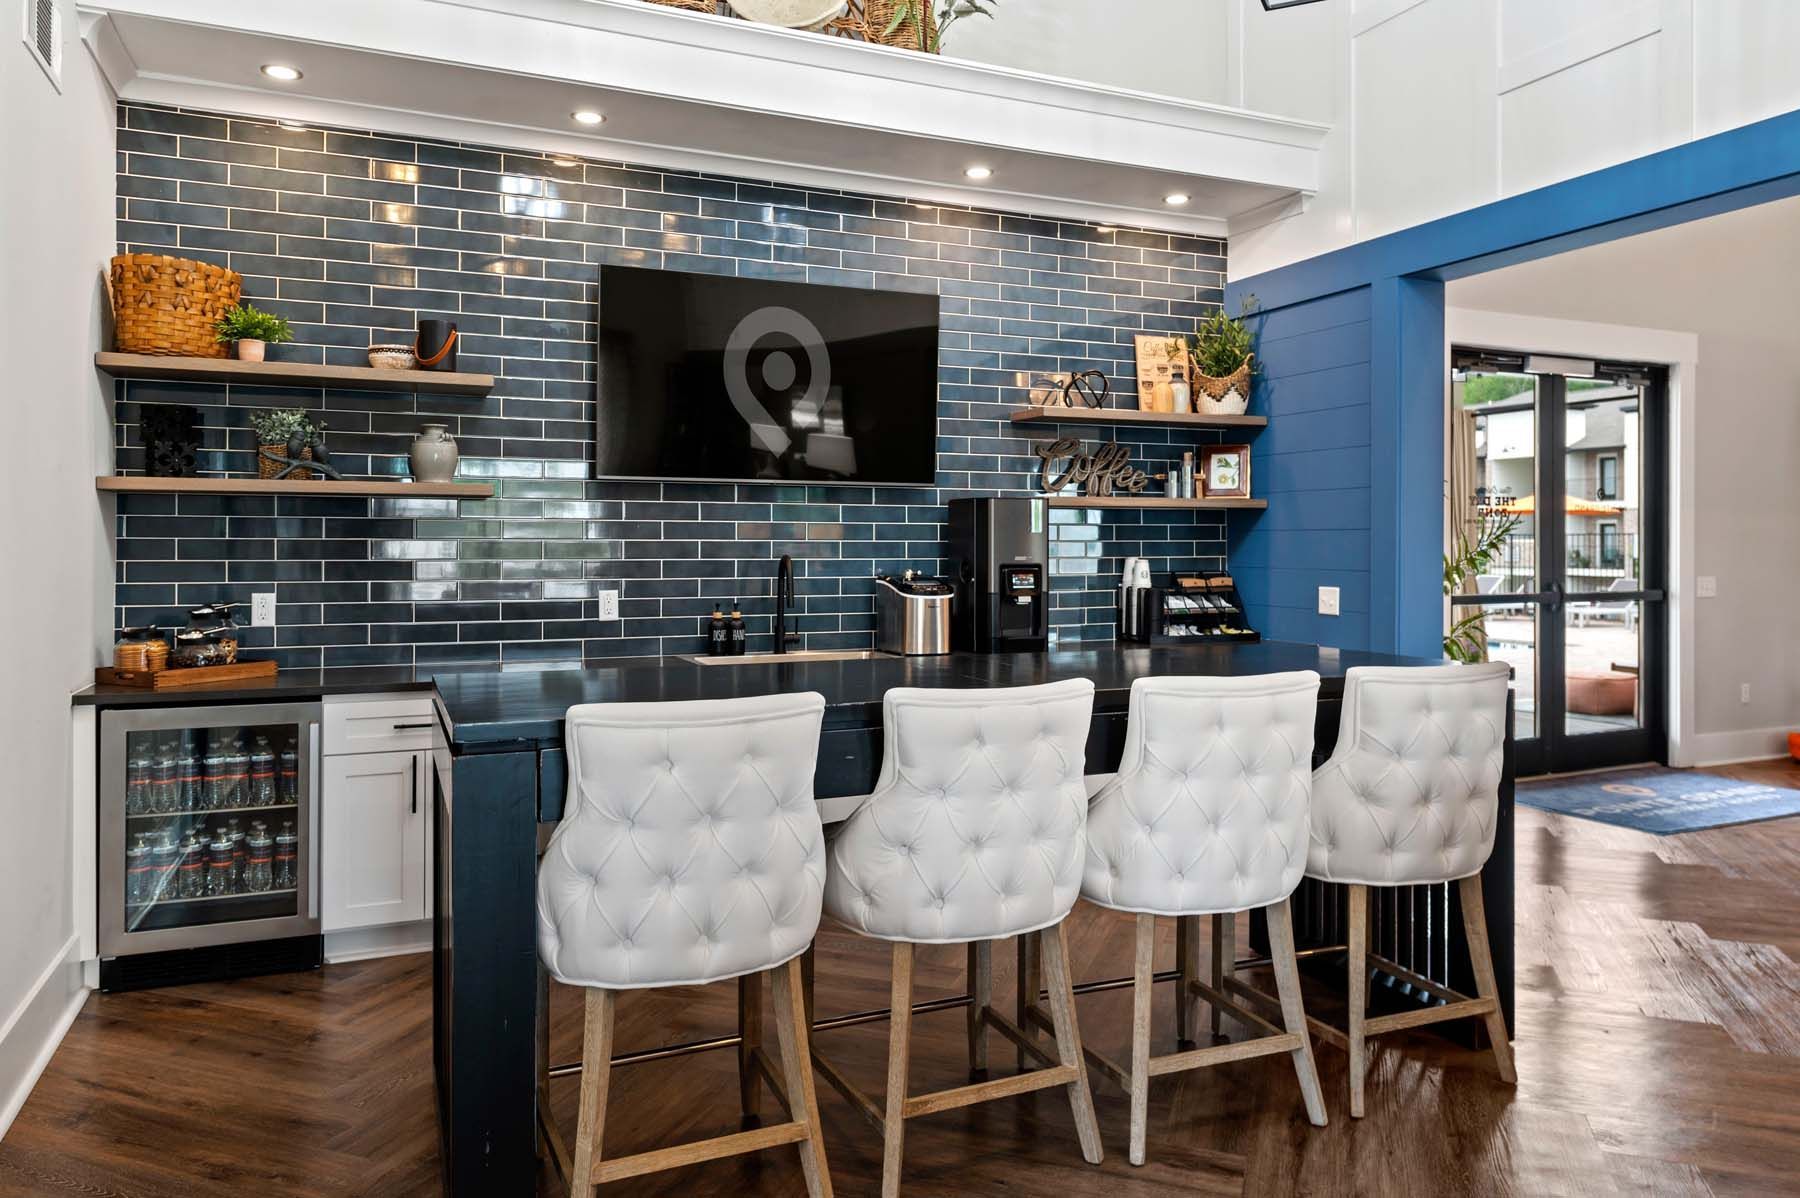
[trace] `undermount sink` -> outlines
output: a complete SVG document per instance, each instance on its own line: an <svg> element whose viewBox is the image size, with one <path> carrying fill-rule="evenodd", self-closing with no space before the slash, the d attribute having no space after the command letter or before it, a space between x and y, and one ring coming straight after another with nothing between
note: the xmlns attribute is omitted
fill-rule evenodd
<svg viewBox="0 0 1800 1198"><path fill-rule="evenodd" d="M783 653L758 653L732 656L683 655L683 659L698 664L712 666L736 665L801 664L827 662L841 662L898 659L897 655L870 650L808 650Z"/></svg>

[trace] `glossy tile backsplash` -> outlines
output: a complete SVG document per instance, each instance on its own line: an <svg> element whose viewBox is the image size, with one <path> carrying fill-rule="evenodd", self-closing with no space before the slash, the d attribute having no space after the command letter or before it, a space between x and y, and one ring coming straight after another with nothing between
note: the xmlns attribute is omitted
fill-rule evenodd
<svg viewBox="0 0 1800 1198"><path fill-rule="evenodd" d="M246 647L272 648L287 666L534 664L699 650L713 604L742 601L756 650L770 647L775 558L795 556L801 631L811 649L872 645L874 573L907 568L942 570L945 500L959 494L1032 493L1038 464L1030 448L1057 430L1013 428L1008 412L1024 400L1023 372L1102 368L1118 397L1134 393L1133 334L1188 331L1221 301L1225 246L1212 240L365 133L287 128L212 114L120 105L118 233L121 249L169 252L223 263L244 274L246 299L288 318L298 339L271 356L361 366L370 342L409 341L417 318L440 315L459 324L461 369L495 373L499 383L488 398L144 382L119 383L116 442L120 469L140 471L139 403L186 403L201 410L203 471L254 472L251 410L300 405L325 416L334 460L347 474L406 475L406 448L424 418L448 422L462 449L461 476L497 482L493 500L124 496L119 499L117 617L121 624L178 622L195 602L276 591L278 627L245 631ZM937 293L942 298L936 488L591 481L592 438L596 269L603 262ZM1219 514L1055 512L1053 625L1063 639L1110 639L1120 558L1149 555L1157 570L1223 567L1226 528ZM1208 435L1118 429L1136 465L1155 471ZM597 622L598 590L619 590L621 620Z"/></svg>

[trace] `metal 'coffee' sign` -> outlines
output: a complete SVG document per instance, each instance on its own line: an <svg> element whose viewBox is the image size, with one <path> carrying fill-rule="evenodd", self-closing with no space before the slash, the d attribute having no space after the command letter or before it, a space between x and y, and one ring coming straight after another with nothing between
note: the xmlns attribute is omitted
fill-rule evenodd
<svg viewBox="0 0 1800 1198"><path fill-rule="evenodd" d="M1091 455L1082 453L1082 444L1077 438L1063 438L1035 448L1035 452L1042 460L1042 489L1048 493L1056 493L1072 487L1084 487L1088 495L1106 495L1115 490L1136 494L1143 491L1149 479L1145 473L1130 466L1126 449L1116 442L1108 443Z"/></svg>

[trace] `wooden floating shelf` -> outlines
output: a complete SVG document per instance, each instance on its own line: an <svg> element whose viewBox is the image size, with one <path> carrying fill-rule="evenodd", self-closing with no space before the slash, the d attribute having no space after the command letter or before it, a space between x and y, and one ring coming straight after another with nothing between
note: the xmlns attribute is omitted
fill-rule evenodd
<svg viewBox="0 0 1800 1198"><path fill-rule="evenodd" d="M1030 406L1011 412L1011 421L1015 423L1058 423L1131 424L1173 427L1226 429L1266 427L1267 417L1247 415L1213 415L1197 413L1162 413L1123 408L1078 408Z"/></svg>
<svg viewBox="0 0 1800 1198"><path fill-rule="evenodd" d="M116 378L162 380L268 386L311 387L484 396L492 390L495 380L493 375L333 366L291 362L243 362L238 360L103 352L95 354L96 368Z"/></svg>
<svg viewBox="0 0 1800 1198"><path fill-rule="evenodd" d="M491 498L494 491L493 485L485 483L417 483L375 480L268 480L253 478L182 478L135 476L99 476L96 480L97 490L104 492L166 494L345 496L364 496L432 498Z"/></svg>
<svg viewBox="0 0 1800 1198"><path fill-rule="evenodd" d="M1171 498L1159 496L1049 496L1048 507L1055 508L1125 509L1156 510L1224 510L1231 509L1258 510L1267 508L1268 500L1249 498Z"/></svg>

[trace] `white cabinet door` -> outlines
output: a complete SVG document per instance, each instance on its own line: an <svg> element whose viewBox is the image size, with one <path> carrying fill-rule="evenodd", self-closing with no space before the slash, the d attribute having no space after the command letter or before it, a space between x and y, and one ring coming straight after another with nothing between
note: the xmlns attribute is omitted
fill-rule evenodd
<svg viewBox="0 0 1800 1198"><path fill-rule="evenodd" d="M322 920L324 932L416 921L425 917L427 823L429 806L425 778L430 756L416 751L325 757L322 782Z"/></svg>

